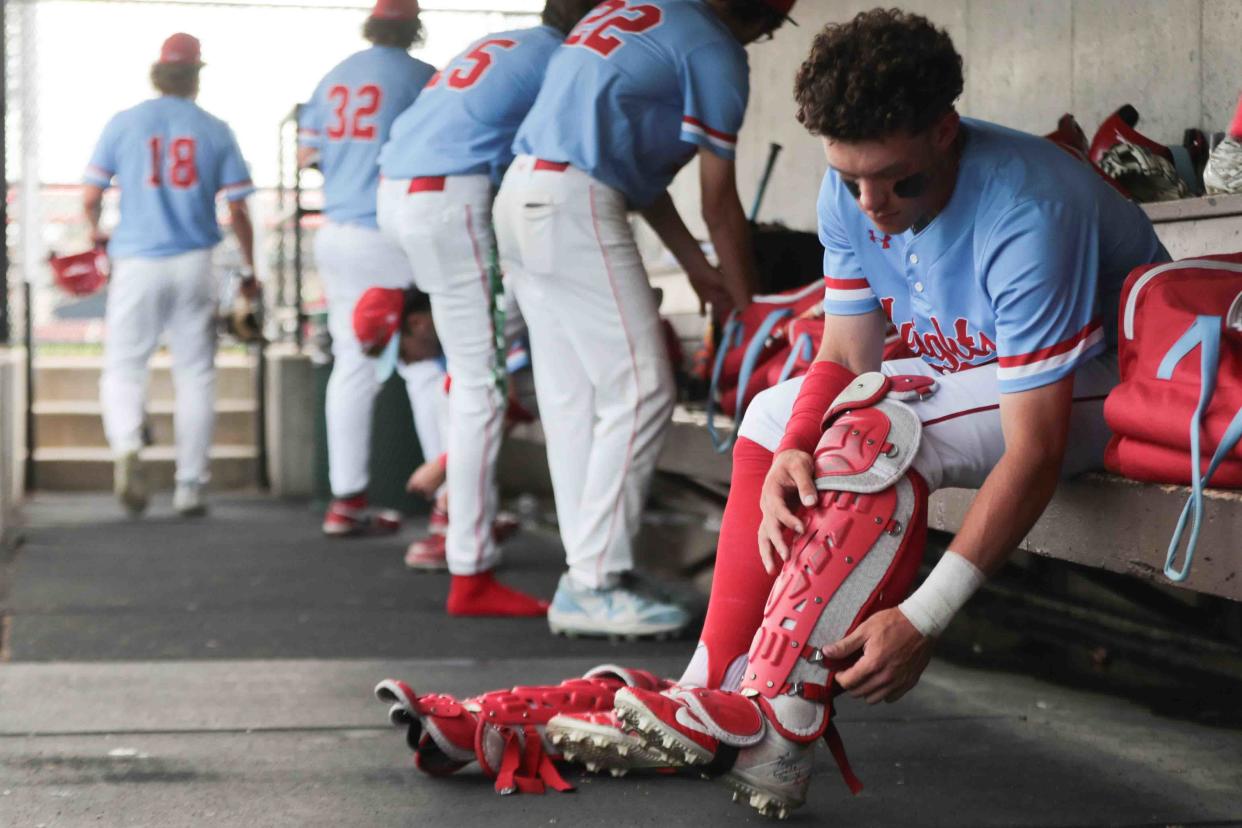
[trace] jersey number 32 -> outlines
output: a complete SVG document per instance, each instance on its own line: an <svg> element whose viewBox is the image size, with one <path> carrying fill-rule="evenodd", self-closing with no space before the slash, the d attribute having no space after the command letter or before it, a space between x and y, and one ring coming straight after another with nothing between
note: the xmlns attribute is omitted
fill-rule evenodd
<svg viewBox="0 0 1242 828"><path fill-rule="evenodd" d="M662 23L663 11L657 6L646 3L635 3L624 0L607 0L588 16L582 20L565 41L565 46L580 46L607 57L624 45L624 39L609 32L638 33L647 31Z"/></svg>

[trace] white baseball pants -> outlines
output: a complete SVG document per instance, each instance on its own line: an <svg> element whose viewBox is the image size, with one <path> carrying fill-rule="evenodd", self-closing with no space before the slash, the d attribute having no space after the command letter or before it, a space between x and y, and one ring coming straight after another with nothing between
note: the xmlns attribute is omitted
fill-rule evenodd
<svg viewBox="0 0 1242 828"><path fill-rule="evenodd" d="M328 305L328 324L332 340L333 366L326 393L326 418L330 483L334 497L348 497L366 491L369 481L369 458L374 402L380 386L375 374L375 361L365 356L353 330L352 314L359 297L370 287L406 289L413 281L404 252L378 230L360 226L328 222L318 231L314 244L315 259ZM408 372L403 371L415 416L415 424L425 457L439 456L426 446L429 442L439 449L438 427L433 409L414 399L415 389L424 387L420 378L411 385ZM430 361L415 373L416 378L433 371L443 376L437 363Z"/></svg>
<svg viewBox="0 0 1242 828"><path fill-rule="evenodd" d="M979 488L1004 453L1005 445L999 409L1000 397L995 363L952 374L938 374L923 359L915 358L885 362L882 369L887 375L912 374L935 378L940 388L925 400L908 403L918 414L923 424L922 443L913 465L933 491L946 487ZM1063 466L1063 477L1103 467L1104 450L1110 434L1103 417L1104 399L1119 380L1116 354L1107 354L1080 366L1075 377L1069 440ZM757 394L745 413L739 434L774 452L781 440L803 379L797 377Z"/></svg>
<svg viewBox="0 0 1242 828"><path fill-rule="evenodd" d="M544 431L561 535L571 576L586 587L604 587L633 567L632 542L675 401L675 389L653 293L632 233L623 194L572 168L557 172L522 156L510 168L496 200L495 217L501 261L528 325L536 392Z"/></svg>
<svg viewBox="0 0 1242 828"><path fill-rule="evenodd" d="M126 258L115 260L107 294L104 367L99 388L105 432L111 449L117 455L140 449L149 375L148 361L165 333L172 358L175 399L176 480L180 483L205 483L209 477L209 454L214 426L217 287L211 268L211 248L160 258Z"/></svg>
<svg viewBox="0 0 1242 828"><path fill-rule="evenodd" d="M491 220L492 190L488 176L451 176L429 188L410 193L410 179L381 181L378 209L381 228L405 250L416 285L430 296L434 322L451 378L447 438L448 528L445 551L451 573L466 576L494 568L500 554L491 532L499 503L495 476L506 402L497 382L497 362L492 292L488 264L494 245Z"/></svg>

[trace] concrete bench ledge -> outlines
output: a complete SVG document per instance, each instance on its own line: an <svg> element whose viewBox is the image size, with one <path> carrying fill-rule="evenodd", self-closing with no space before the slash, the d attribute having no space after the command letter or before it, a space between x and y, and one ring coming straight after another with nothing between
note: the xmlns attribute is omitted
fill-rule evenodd
<svg viewBox="0 0 1242 828"><path fill-rule="evenodd" d="M1146 484L1105 473L1093 473L1062 483L1049 508L1020 547L1030 552L1167 584L1163 571L1168 544L1190 491L1186 486ZM1242 491L1208 490L1198 550L1188 579L1180 587L1242 601ZM725 494L731 470L731 455L714 452L706 430L706 417L701 408L678 407L658 465L660 471L687 476ZM964 489L946 489L933 494L928 522L931 528L952 533L958 530L976 491ZM542 444L543 434L537 424L516 429L513 438ZM723 434L733 427L729 418L719 417L716 424Z"/></svg>

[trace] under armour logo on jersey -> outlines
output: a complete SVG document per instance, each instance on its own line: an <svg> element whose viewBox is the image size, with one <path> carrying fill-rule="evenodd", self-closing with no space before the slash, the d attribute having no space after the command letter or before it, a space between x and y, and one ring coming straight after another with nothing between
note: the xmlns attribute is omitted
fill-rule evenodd
<svg viewBox="0 0 1242 828"><path fill-rule="evenodd" d="M892 237L888 234L884 234L882 238L877 236L874 230L869 229L868 232L870 241L877 244L881 244L883 249L890 249L891 245L890 244Z"/></svg>

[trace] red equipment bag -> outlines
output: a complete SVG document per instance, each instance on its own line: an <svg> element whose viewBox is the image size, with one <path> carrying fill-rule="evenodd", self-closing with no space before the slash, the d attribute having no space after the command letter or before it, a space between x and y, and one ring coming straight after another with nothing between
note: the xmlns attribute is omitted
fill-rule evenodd
<svg viewBox="0 0 1242 828"><path fill-rule="evenodd" d="M788 347L787 329L791 321L814 311L822 303L823 283L818 279L806 286L776 294L753 297L751 304L739 312L735 311L728 317L715 355L707 407L708 431L717 452L724 453L730 449L736 437L736 431L722 437L715 428L715 415L718 405L734 417L735 425L739 423L746 404L764 385L765 371L762 367Z"/></svg>
<svg viewBox="0 0 1242 828"><path fill-rule="evenodd" d="M1242 487L1242 319L1242 252L1139 267L1128 276L1122 292L1119 325L1119 354L1121 381L1105 402L1105 417L1114 434L1106 453L1106 468L1129 477L1152 482L1190 484L1192 491L1169 550L1164 573L1176 582L1186 579L1202 519L1202 489L1208 485ZM1187 552L1181 570L1172 566L1189 519L1191 523Z"/></svg>
<svg viewBox="0 0 1242 828"><path fill-rule="evenodd" d="M64 256L49 255L48 259L55 284L70 296L81 297L92 295L106 284L109 272L109 261L104 246L98 246L91 250L76 254Z"/></svg>
<svg viewBox="0 0 1242 828"><path fill-rule="evenodd" d="M735 422L740 423L741 415L760 391L806 373L814 360L824 336L825 319L820 313L788 319L772 337L779 348L767 356L765 361L748 373L748 379L744 386L739 385L719 395L719 404L724 411L736 411ZM883 353L883 361L889 361L913 356L890 323ZM709 416L709 433L714 434L714 418ZM713 409L709 399L709 413Z"/></svg>

